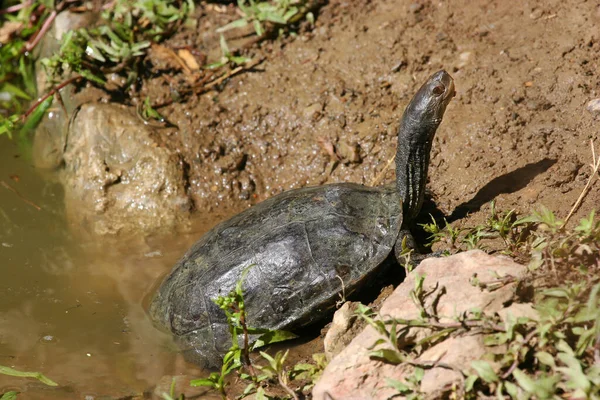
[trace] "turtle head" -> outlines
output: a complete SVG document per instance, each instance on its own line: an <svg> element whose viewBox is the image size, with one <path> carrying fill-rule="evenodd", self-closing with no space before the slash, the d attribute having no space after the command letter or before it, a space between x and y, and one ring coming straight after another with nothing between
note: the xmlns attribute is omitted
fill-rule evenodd
<svg viewBox="0 0 600 400"><path fill-rule="evenodd" d="M435 73L425 82L414 96L404 112L403 119L403 128L410 139L418 141L431 141L437 128L441 122L447 106L455 94L454 80L446 71L442 70Z"/></svg>
<svg viewBox="0 0 600 400"><path fill-rule="evenodd" d="M404 111L398 134L398 144L396 156L396 171L397 179L396 186L403 201L404 217L404 225L410 224L419 213L423 201L431 147L435 133L442 120L446 107L455 94L454 81L446 71L442 70L431 75L414 96Z"/></svg>

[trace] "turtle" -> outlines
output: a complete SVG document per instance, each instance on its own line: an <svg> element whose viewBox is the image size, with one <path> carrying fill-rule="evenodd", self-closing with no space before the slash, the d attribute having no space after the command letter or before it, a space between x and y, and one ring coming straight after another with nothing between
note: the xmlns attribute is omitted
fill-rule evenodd
<svg viewBox="0 0 600 400"><path fill-rule="evenodd" d="M372 277L391 252L402 263L402 243L415 245L409 230L422 206L432 142L447 106L455 93L453 78L442 69L431 75L414 96L404 111L398 132L395 185L371 187L353 183L339 183L289 190L265 200L222 222L202 236L184 255L165 278L151 301L149 313L156 325L171 332L188 360L207 367L218 366L224 353L231 347L231 337L225 314L213 301L229 293L244 275L243 288L247 326L272 330L292 330L306 326L326 317L334 307L343 287L347 295L359 288Z"/></svg>

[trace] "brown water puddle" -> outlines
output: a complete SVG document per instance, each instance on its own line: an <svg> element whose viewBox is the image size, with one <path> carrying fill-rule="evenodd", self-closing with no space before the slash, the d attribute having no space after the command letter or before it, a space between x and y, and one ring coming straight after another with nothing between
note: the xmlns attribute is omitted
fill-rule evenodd
<svg viewBox="0 0 600 400"><path fill-rule="evenodd" d="M157 280L167 272L198 234L183 235L167 238L145 238L123 242L97 242L73 234L64 217L61 187L43 177L19 152L14 142L0 136L0 364L24 371L39 371L58 383L60 388L50 388L34 380L0 375L0 394L8 390L24 391L22 398L33 399L64 398L93 398L106 395L117 398L130 395L140 395L151 388L165 375L202 373L180 359L169 337L155 330L141 305Z"/></svg>

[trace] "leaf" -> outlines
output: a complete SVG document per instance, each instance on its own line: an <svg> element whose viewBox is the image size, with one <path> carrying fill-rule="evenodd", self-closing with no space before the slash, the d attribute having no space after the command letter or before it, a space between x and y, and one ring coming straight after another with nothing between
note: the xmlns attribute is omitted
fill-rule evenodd
<svg viewBox="0 0 600 400"><path fill-rule="evenodd" d="M255 383L251 383L247 385L243 392L241 396L242 398L249 395L250 394L255 392L256 390L256 385Z"/></svg>
<svg viewBox="0 0 600 400"><path fill-rule="evenodd" d="M248 21L246 19L242 18L234 21L225 25L221 27L216 30L217 33L222 33L232 29L240 28L244 27L248 25Z"/></svg>
<svg viewBox="0 0 600 400"><path fill-rule="evenodd" d="M94 74L90 71L85 69L79 71L79 74L89 81L94 82L100 85L104 85L106 82L104 79Z"/></svg>
<svg viewBox="0 0 600 400"><path fill-rule="evenodd" d="M257 389L255 397L255 400L269 400L264 390L260 385Z"/></svg>
<svg viewBox="0 0 600 400"><path fill-rule="evenodd" d="M592 210L588 218L582 218L578 226L574 228L575 231L587 236L591 234L591 233L594 228L594 222L595 210Z"/></svg>
<svg viewBox="0 0 600 400"><path fill-rule="evenodd" d="M413 390L408 386L400 381L386 377L385 379L388 386L393 388L397 390L400 394L407 394L413 392Z"/></svg>
<svg viewBox="0 0 600 400"><path fill-rule="evenodd" d="M497 346L506 343L508 340L508 336L507 334L503 332L498 332L500 333L490 334L485 336L483 340L484 340L484 344L487 346Z"/></svg>
<svg viewBox="0 0 600 400"><path fill-rule="evenodd" d="M5 393L0 397L0 400L15 400L17 399L17 395L19 392L14 391L10 391Z"/></svg>
<svg viewBox="0 0 600 400"><path fill-rule="evenodd" d="M471 362L471 366L477 373L482 379L488 383L498 382L499 378L495 372L492 367L487 361L483 360L476 360Z"/></svg>
<svg viewBox="0 0 600 400"><path fill-rule="evenodd" d="M229 58L230 54L231 54L227 43L225 39L224 35L221 34L220 37L220 44L222 55L228 58Z"/></svg>
<svg viewBox="0 0 600 400"><path fill-rule="evenodd" d="M541 363L552 368L556 366L553 355L543 351L538 351L540 352L535 353L535 356L538 360Z"/></svg>
<svg viewBox="0 0 600 400"><path fill-rule="evenodd" d="M379 345L380 345L387 342L385 339L381 338L379 339L378 339L371 345L367 347L368 350L372 350L373 349Z"/></svg>
<svg viewBox="0 0 600 400"><path fill-rule="evenodd" d="M374 359L378 359L395 365L402 363L404 359L401 354L397 351L392 350L388 349L383 349L375 351L369 353L370 358Z"/></svg>
<svg viewBox="0 0 600 400"><path fill-rule="evenodd" d="M465 381L465 392L468 392L472 391L473 388L475 383L479 378L479 376L474 374L468 376Z"/></svg>
<svg viewBox="0 0 600 400"><path fill-rule="evenodd" d="M414 374L415 381L420 383L422 380L424 376L424 369L419 367L415 367Z"/></svg>
<svg viewBox="0 0 600 400"><path fill-rule="evenodd" d="M560 361L564 363L567 367L561 367L556 369L562 372L570 378L567 381L567 387L573 389L580 389L586 392L590 390L591 385L590 382L583 371L581 363L576 357L571 354L560 353L556 356Z"/></svg>
<svg viewBox="0 0 600 400"><path fill-rule="evenodd" d="M527 392L534 395L539 399L548 399L552 398L556 391L556 384L562 379L558 374L546 376L536 376L535 380L517 368L512 373L520 387Z"/></svg>
<svg viewBox="0 0 600 400"><path fill-rule="evenodd" d="M230 60L235 64L238 65L242 65L252 61L252 59L248 57L238 56L230 56Z"/></svg>
<svg viewBox="0 0 600 400"><path fill-rule="evenodd" d="M507 393L514 399L518 398L518 394L519 390L518 391L518 386L513 383L509 381L504 381L504 383Z"/></svg>
<svg viewBox="0 0 600 400"><path fill-rule="evenodd" d="M221 68L222 66L226 65L227 62L214 62L216 63L211 63L204 66L205 69L209 69L209 70Z"/></svg>
<svg viewBox="0 0 600 400"><path fill-rule="evenodd" d="M216 386L215 382L212 381L212 380L204 378L199 378L201 379L195 379L190 381L190 386L195 387L203 386L214 387Z"/></svg>
<svg viewBox="0 0 600 400"><path fill-rule="evenodd" d="M553 289L549 289L542 292L542 295L548 297L565 298L569 298L569 294L566 289L560 288L551 288Z"/></svg>
<svg viewBox="0 0 600 400"><path fill-rule="evenodd" d="M37 125L42 118L46 113L46 112L51 105L53 101L54 96L50 96L39 104L36 108L31 114L26 121L20 131L21 135L23 135L28 132L32 131Z"/></svg>
<svg viewBox="0 0 600 400"><path fill-rule="evenodd" d="M288 340L294 339L298 337L297 335L291 332L280 330L273 331L261 329L260 330L256 329L248 328L249 334L258 334L263 333L259 337L253 344L251 347L252 350L268 345Z"/></svg>
<svg viewBox="0 0 600 400"><path fill-rule="evenodd" d="M58 386L58 384L42 374L38 372L25 372L16 370L9 367L0 366L0 374L8 375L10 376L30 378L34 378L49 386Z"/></svg>
<svg viewBox="0 0 600 400"><path fill-rule="evenodd" d="M19 88L12 84L6 81L0 89L0 92L4 92L9 93L21 99L27 100L31 99L29 95Z"/></svg>
<svg viewBox="0 0 600 400"><path fill-rule="evenodd" d="M532 379L523 372L517 368L512 373L520 387L524 390L530 393L534 393L536 392L535 383Z"/></svg>
<svg viewBox="0 0 600 400"><path fill-rule="evenodd" d="M263 35L264 32L261 24L260 21L256 20L254 20L253 23L254 28L256 33L259 37Z"/></svg>

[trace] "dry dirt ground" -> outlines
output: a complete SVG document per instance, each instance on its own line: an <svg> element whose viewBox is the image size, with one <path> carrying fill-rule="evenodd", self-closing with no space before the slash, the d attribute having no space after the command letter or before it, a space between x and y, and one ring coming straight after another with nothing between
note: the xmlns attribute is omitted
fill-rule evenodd
<svg viewBox="0 0 600 400"><path fill-rule="evenodd" d="M180 152L188 173L189 191L198 213L229 214L290 188L336 182L372 183L395 153L397 124L403 109L420 84L434 71L444 68L455 78L457 95L449 107L433 144L428 190L437 210L460 225L473 225L487 215L487 202L496 199L498 209L515 209L525 213L543 204L564 218L579 195L590 174L590 139L600 148L596 127L598 115L585 109L589 101L599 97L600 7L595 1L473 1L331 0L318 11L314 28L303 25L296 36L265 42L248 50L247 55L266 58L262 64L227 81L221 89L160 110L181 129L166 132L161 139L163 145ZM169 41L168 46L191 45L214 58L215 28L239 17L230 6L204 5L195 33L186 31ZM167 96L174 77L164 74L149 80L142 90L158 101ZM588 194L576 218L588 213L599 202L599 184ZM383 182L393 182L393 168L388 169Z"/></svg>

